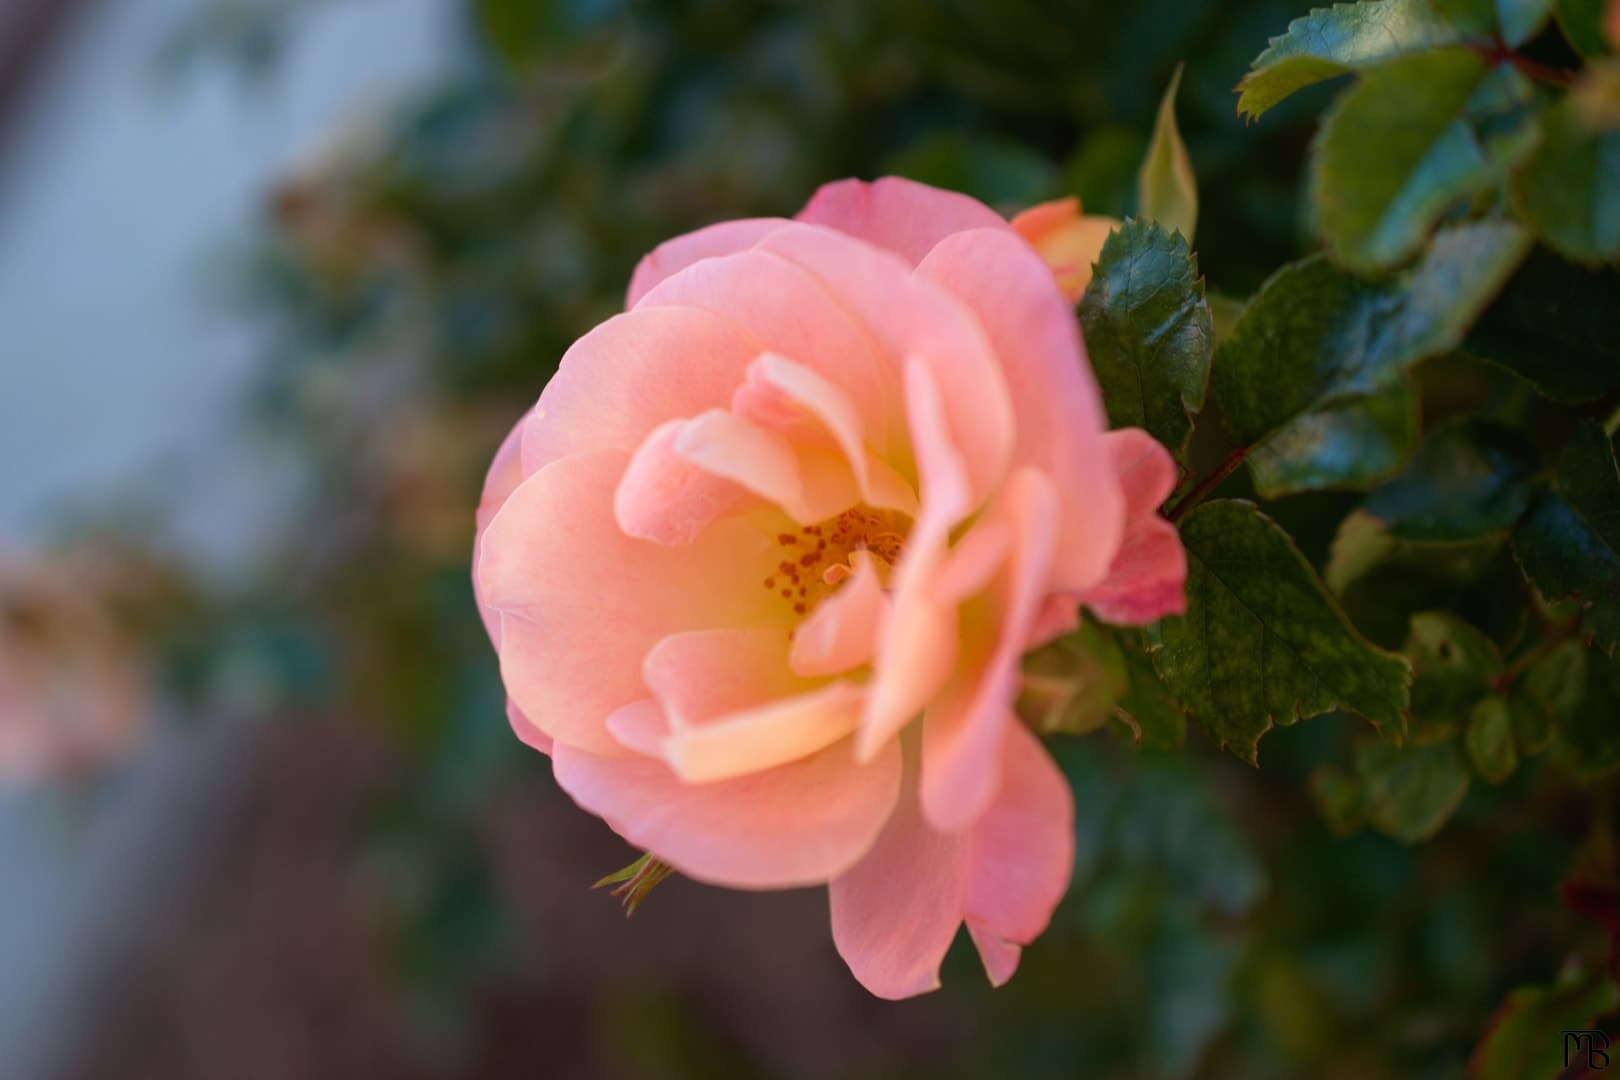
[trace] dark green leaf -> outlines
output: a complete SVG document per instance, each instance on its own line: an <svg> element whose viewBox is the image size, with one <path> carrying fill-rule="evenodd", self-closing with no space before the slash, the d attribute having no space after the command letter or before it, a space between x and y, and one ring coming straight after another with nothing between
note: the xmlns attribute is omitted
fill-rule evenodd
<svg viewBox="0 0 1620 1080"><path fill-rule="evenodd" d="M1584 604L1586 625L1603 648L1611 652L1620 642L1620 479L1610 438L1590 421L1579 424L1574 437L1559 458L1552 485L1536 494L1528 513L1512 533L1515 552L1530 582L1550 601L1576 597Z"/></svg>
<svg viewBox="0 0 1620 1080"><path fill-rule="evenodd" d="M1180 457L1193 427L1189 416L1203 407L1213 347L1213 322L1195 260L1184 239L1150 222L1131 220L1108 237L1079 309L1091 363L1102 388L1112 427L1141 426Z"/></svg>
<svg viewBox="0 0 1620 1080"><path fill-rule="evenodd" d="M1475 705L1490 691L1491 685L1503 669L1500 654L1490 639L1460 618L1444 612L1426 612L1413 616L1406 652L1414 673L1411 697L1410 739L1417 744L1452 738L1461 731Z"/></svg>
<svg viewBox="0 0 1620 1080"><path fill-rule="evenodd" d="M1114 718L1126 728L1134 742L1143 750L1163 752L1177 750L1185 743L1187 716L1158 675L1150 658L1142 651L1126 648L1125 655L1129 676L1129 689L1115 709Z"/></svg>
<svg viewBox="0 0 1620 1080"><path fill-rule="evenodd" d="M1403 57L1367 70L1358 84L1342 96L1325 119L1311 158L1311 188L1319 226L1336 261L1367 272L1396 266L1421 249L1430 231L1453 208L1505 179L1508 169L1533 150L1535 135L1530 112L1535 100L1534 87L1509 64L1492 65L1472 49L1454 48Z"/></svg>
<svg viewBox="0 0 1620 1080"><path fill-rule="evenodd" d="M1436 10L1458 27L1482 36L1498 33L1508 46L1518 47L1535 35L1551 16L1553 0L1433 0Z"/></svg>
<svg viewBox="0 0 1620 1080"><path fill-rule="evenodd" d="M1620 259L1620 131L1594 131L1587 126L1573 99L1567 98L1546 112L1542 125L1544 134L1540 146L1515 177L1514 195L1521 212L1548 246L1574 260L1591 263Z"/></svg>
<svg viewBox="0 0 1620 1080"><path fill-rule="evenodd" d="M1144 219L1155 222L1171 233L1179 232L1190 246L1195 235L1198 211L1198 197L1196 179L1175 119L1175 101L1183 70L1178 67L1161 101L1152 138L1138 176L1138 214Z"/></svg>
<svg viewBox="0 0 1620 1080"><path fill-rule="evenodd" d="M1313 11L1291 22L1285 34L1272 38L1239 85L1239 112L1255 118L1297 90L1332 77L1398 57L1481 37L1477 29L1460 28L1439 13L1429 0L1364 0Z"/></svg>
<svg viewBox="0 0 1620 1080"><path fill-rule="evenodd" d="M1403 747L1380 741L1363 743L1357 750L1355 768L1367 821L1375 828L1409 844L1432 837L1458 807L1469 789L1470 775L1457 739L1429 744Z"/></svg>
<svg viewBox="0 0 1620 1080"><path fill-rule="evenodd" d="M1513 712L1507 699L1499 695L1492 695L1482 699L1475 707L1470 717L1466 734L1466 745L1470 759L1477 774L1491 783L1499 783L1510 777L1517 767L1518 759L1515 744Z"/></svg>
<svg viewBox="0 0 1620 1080"><path fill-rule="evenodd" d="M1620 308L1620 272L1607 268L1594 270L1580 267L1539 248L1533 251L1485 313L1463 346L1468 353L1504 366L1556 401L1576 402L1594 399L1620 383L1620 335L1615 334L1613 313Z"/></svg>
<svg viewBox="0 0 1620 1080"><path fill-rule="evenodd" d="M1284 494L1327 487L1364 488L1395 472L1410 458L1419 439L1419 400L1406 379L1400 378L1374 393L1335 399L1301 416L1250 451L1247 461L1257 492L1272 499Z"/></svg>
<svg viewBox="0 0 1620 1080"><path fill-rule="evenodd" d="M1177 698L1188 706L1217 742L1253 764L1260 739L1272 726L1338 709L1357 712L1379 725L1400 731L1408 701L1409 666L1403 658L1372 646L1347 621L1288 535L1250 503L1230 500L1205 503L1183 521L1180 533L1189 555L1188 613L1159 623L1155 664Z"/></svg>
<svg viewBox="0 0 1620 1080"><path fill-rule="evenodd" d="M1578 709L1585 698L1589 677L1588 650L1580 640L1570 639L1563 642L1528 668L1514 685L1514 697L1534 706L1545 720L1545 724L1531 724L1524 732L1519 746L1522 753L1538 753L1545 748L1554 724L1561 724Z"/></svg>
<svg viewBox="0 0 1620 1080"><path fill-rule="evenodd" d="M1406 472L1372 492L1365 505L1367 512L1383 523L1392 537L1419 541L1452 542L1472 540L1511 529L1529 502L1530 480L1536 468L1534 449L1520 433L1485 419L1464 419L1443 423L1428 435Z"/></svg>
<svg viewBox="0 0 1620 1080"><path fill-rule="evenodd" d="M1076 630L1026 657L1018 701L1018 712L1041 734L1085 734L1105 725L1129 683L1125 657L1117 641L1094 622L1086 621Z"/></svg>
<svg viewBox="0 0 1620 1080"><path fill-rule="evenodd" d="M1620 663L1594 650L1588 655L1587 679L1579 701L1558 718L1553 747L1554 757L1580 780L1592 780L1610 776L1620 770L1620 673ZM1566 698L1573 696L1566 686Z"/></svg>
<svg viewBox="0 0 1620 1080"><path fill-rule="evenodd" d="M1308 783L1309 793L1331 832L1341 836L1349 835L1365 824L1361 788L1355 779L1336 766L1320 766L1310 774Z"/></svg>
<svg viewBox="0 0 1620 1080"><path fill-rule="evenodd" d="M1606 0L1555 0L1555 13L1560 27L1569 41L1579 52L1588 57L1602 56L1607 50L1602 24Z"/></svg>
<svg viewBox="0 0 1620 1080"><path fill-rule="evenodd" d="M1614 1010L1620 1003L1620 994L1613 980L1601 970L1584 971L1577 968L1566 972L1553 987L1522 987L1513 991L1496 1013L1470 1063L1474 1080L1524 1080L1562 1076L1566 1064L1564 1031L1588 1030L1596 1019Z"/></svg>
<svg viewBox="0 0 1620 1080"><path fill-rule="evenodd" d="M1349 448L1333 441L1310 453L1308 436L1313 428L1336 436L1354 428L1343 422L1320 423L1313 415L1357 408L1345 401L1361 397L1386 409L1384 423L1364 422L1353 429L1375 435L1401 429L1388 421L1390 398L1366 399L1385 392L1419 359L1454 348L1524 255L1529 239L1519 227L1496 221L1443 229L1422 261L1408 272L1378 281L1364 280L1317 257L1284 268L1248 303L1231 336L1221 347L1213 370L1213 392L1229 431L1263 464L1255 485L1264 498L1310 488L1363 486L1377 479ZM1313 469L1288 468L1286 486L1272 487L1279 455L1266 452L1266 442L1286 439L1290 456L1318 462ZM1381 463L1397 455L1392 443L1374 438L1367 449Z"/></svg>

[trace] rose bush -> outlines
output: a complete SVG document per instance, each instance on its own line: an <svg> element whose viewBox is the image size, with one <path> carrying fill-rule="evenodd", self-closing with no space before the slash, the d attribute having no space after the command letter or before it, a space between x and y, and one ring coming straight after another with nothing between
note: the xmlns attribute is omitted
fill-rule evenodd
<svg viewBox="0 0 1620 1080"><path fill-rule="evenodd" d="M998 214L964 196L893 178L825 185L795 218L728 221L664 243L639 264L623 312L580 339L497 455L480 505L473 577L520 737L551 756L558 784L627 840L695 879L744 889L829 885L834 941L855 974L874 994L899 998L935 988L943 954L964 922L994 983L1007 979L1067 888L1073 856L1073 799L1058 768L1013 711L1022 654L1075 626L1082 605L1107 622L1139 625L1182 610L1186 560L1173 527L1156 514L1176 479L1169 453L1141 430L1109 431L1071 308L1049 262Z"/></svg>

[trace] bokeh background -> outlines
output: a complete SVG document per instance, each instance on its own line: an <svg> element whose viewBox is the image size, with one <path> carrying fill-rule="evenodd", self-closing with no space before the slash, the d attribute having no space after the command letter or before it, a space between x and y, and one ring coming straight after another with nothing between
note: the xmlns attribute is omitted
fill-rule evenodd
<svg viewBox="0 0 1620 1080"><path fill-rule="evenodd" d="M575 336L618 308L634 260L663 237L724 217L792 213L823 180L894 172L970 192L1006 211L1076 192L1092 213L1127 214L1155 109L1177 63L1187 63L1178 112L1203 196L1197 252L1212 289L1239 298L1310 243L1298 200L1304 149L1328 90L1304 92L1250 127L1238 120L1232 88L1264 43L1308 4L1282 0L5 0L0 5L0 967L0 1076L26 1078L844 1077L1458 1077L1491 1012L1513 985L1552 979L1563 956L1595 934L1555 901L1587 814L1526 772L1504 789L1475 789L1440 839L1415 849L1378 836L1330 836L1307 798L1307 773L1342 747L1347 721L1329 716L1268 736L1259 772L1217 753L1197 734L1176 754L1143 753L1105 734L1053 744L1077 791L1079 854L1074 891L1009 988L991 992L968 949L952 952L942 993L898 1005L867 997L832 951L822 893L733 894L672 880L629 919L591 883L635 854L554 788L546 762L513 739L467 578L473 514L485 464ZM1320 495L1281 502L1275 510L1320 561L1342 505ZM49 709L16 689L47 684Z"/></svg>

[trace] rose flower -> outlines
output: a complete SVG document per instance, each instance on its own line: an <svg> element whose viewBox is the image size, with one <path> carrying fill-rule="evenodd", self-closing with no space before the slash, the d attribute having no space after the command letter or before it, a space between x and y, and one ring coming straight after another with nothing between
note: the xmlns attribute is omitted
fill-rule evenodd
<svg viewBox="0 0 1620 1080"><path fill-rule="evenodd" d="M639 264L624 311L581 338L496 456L480 508L473 577L520 737L550 755L559 786L631 843L698 881L754 890L828 884L834 942L860 982L893 999L937 988L940 961L964 922L995 984L1011 977L1023 947L1043 931L1071 879L1073 798L1055 762L1013 712L1022 654L1075 626L1082 605L1109 623L1140 624L1182 610L1186 562L1175 530L1155 513L1176 479L1169 453L1141 430L1109 432L1070 304L1038 251L990 208L961 195L894 178L825 185L796 218L723 222L662 244Z"/></svg>

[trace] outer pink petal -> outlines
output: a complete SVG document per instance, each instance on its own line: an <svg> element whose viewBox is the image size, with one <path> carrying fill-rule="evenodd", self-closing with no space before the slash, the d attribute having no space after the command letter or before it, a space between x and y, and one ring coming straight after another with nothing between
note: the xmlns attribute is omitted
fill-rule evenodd
<svg viewBox="0 0 1620 1080"><path fill-rule="evenodd" d="M1001 756L1006 774L998 799L970 832L945 835L932 829L917 808L914 773L909 770L898 808L867 858L830 884L833 940L854 974L873 994L894 1000L938 988L938 968L960 925L966 923L992 982L999 986L1015 971L1022 948L1044 932L1071 879L1074 855L1074 807L1067 783L1037 739L1019 724L1008 728Z"/></svg>
<svg viewBox="0 0 1620 1080"><path fill-rule="evenodd" d="M922 799L925 816L935 828L949 832L960 831L977 821L996 797L1002 773L999 757L1007 729L1018 725L1011 708L1017 691L1019 666L1030 632L1042 611L1054 550L1058 513L1056 495L1047 477L1033 469L1022 469L1012 477L992 516L1010 523L1013 535L1011 557L994 601L999 620L993 647L982 664L960 668L951 686L927 710L924 721Z"/></svg>
<svg viewBox="0 0 1620 1080"><path fill-rule="evenodd" d="M914 765L909 767L899 801L882 834L865 859L831 882L829 897L832 933L836 947L857 979L875 996L896 1001L939 988L939 968L961 924L964 888L964 844L960 837L937 833L924 822L917 800Z"/></svg>
<svg viewBox="0 0 1620 1080"><path fill-rule="evenodd" d="M502 676L511 698L530 720L555 739L606 754L625 752L603 724L613 710L647 696L641 677L642 659L657 641L674 631L709 627L784 624L792 613L760 585L774 563L775 544L756 522L739 517L714 524L691 545L668 547L630 538L619 529L612 512L613 493L626 463L623 453L605 452L562 459L534 474L513 493L485 533L478 570L479 588L488 605L501 612L500 653Z"/></svg>
<svg viewBox="0 0 1620 1080"><path fill-rule="evenodd" d="M499 616L488 607L480 593L476 572L484 530L524 477L520 454L523 427L528 418L526 413L514 425L501 444L487 474L480 502L475 515L476 526L473 560L474 593L480 616L493 644L499 648Z"/></svg>
<svg viewBox="0 0 1620 1080"><path fill-rule="evenodd" d="M846 394L861 418L861 428L875 450L884 451L889 447L891 412L898 407L898 370L864 326L827 289L817 277L791 261L769 251L751 250L700 262L667 279L645 297L639 307L692 307L710 311L731 321L764 352L775 352L812 369Z"/></svg>
<svg viewBox="0 0 1620 1080"><path fill-rule="evenodd" d="M774 231L759 242L760 249L779 253L815 275L829 292L868 327L888 356L909 365L919 359L930 367L940 391L951 440L963 456L975 503L984 500L1004 476L1014 440L1014 417L1004 375L977 319L963 302L935 284L913 275L902 259L863 242L825 228L796 224Z"/></svg>
<svg viewBox="0 0 1620 1080"><path fill-rule="evenodd" d="M1142 624L1185 611L1186 554L1175 528L1156 512L1176 483L1176 467L1167 450L1139 428L1110 432L1105 441L1110 462L1128 501L1126 535L1104 581L1082 593L1083 601L1104 620L1120 624Z"/></svg>
<svg viewBox="0 0 1620 1080"><path fill-rule="evenodd" d="M989 338L1005 374L1017 420L1017 441L1012 458L1014 465L1032 465L1048 473L1056 485L1063 510L1054 587L1070 592L1100 582L1123 537L1124 506L1102 441L1107 422L1077 328L1073 310L1058 291L1047 265L1018 236L1005 229L981 229L946 237L918 268L918 275L934 281L970 305Z"/></svg>
<svg viewBox="0 0 1620 1080"><path fill-rule="evenodd" d="M1074 806L1069 784L1038 739L1020 724L1009 728L1004 754L1005 779L1000 797L969 835L970 854L965 893L964 916L992 984L1001 985L1013 973L1021 949L1045 931L1072 878L1074 855Z"/></svg>
<svg viewBox="0 0 1620 1080"><path fill-rule="evenodd" d="M783 219L766 218L762 219L739 219L718 223L672 239L661 244L640 261L633 274L627 293L626 308L633 308L650 291L662 281L701 260L729 254L746 249L763 236L784 223Z"/></svg>
<svg viewBox="0 0 1620 1080"><path fill-rule="evenodd" d="M848 739L800 761L739 778L708 784L686 784L662 763L648 758L600 757L559 742L553 756L556 779L581 807L599 816L630 843L661 858L689 877L713 884L737 888L775 889L818 884L839 876L868 852L894 807L900 787L900 754L896 746L863 767L854 763Z"/></svg>
<svg viewBox="0 0 1620 1080"><path fill-rule="evenodd" d="M711 313L689 308L654 308L620 314L596 327L570 347L523 428L521 453L524 475L532 475L547 464L566 456L600 450L634 451L657 426L670 419L695 416L708 409L726 406L759 348L731 322Z"/></svg>
<svg viewBox="0 0 1620 1080"><path fill-rule="evenodd" d="M1007 222L990 208L968 196L897 177L885 177L869 183L854 178L823 184L795 219L830 227L902 256L913 265L921 261L937 243L952 233L975 228L997 228L1011 231Z"/></svg>
<svg viewBox="0 0 1620 1080"><path fill-rule="evenodd" d="M508 700L507 705L507 715L514 732L521 741L533 748L548 755L552 752L553 740L530 721L514 703Z"/></svg>

